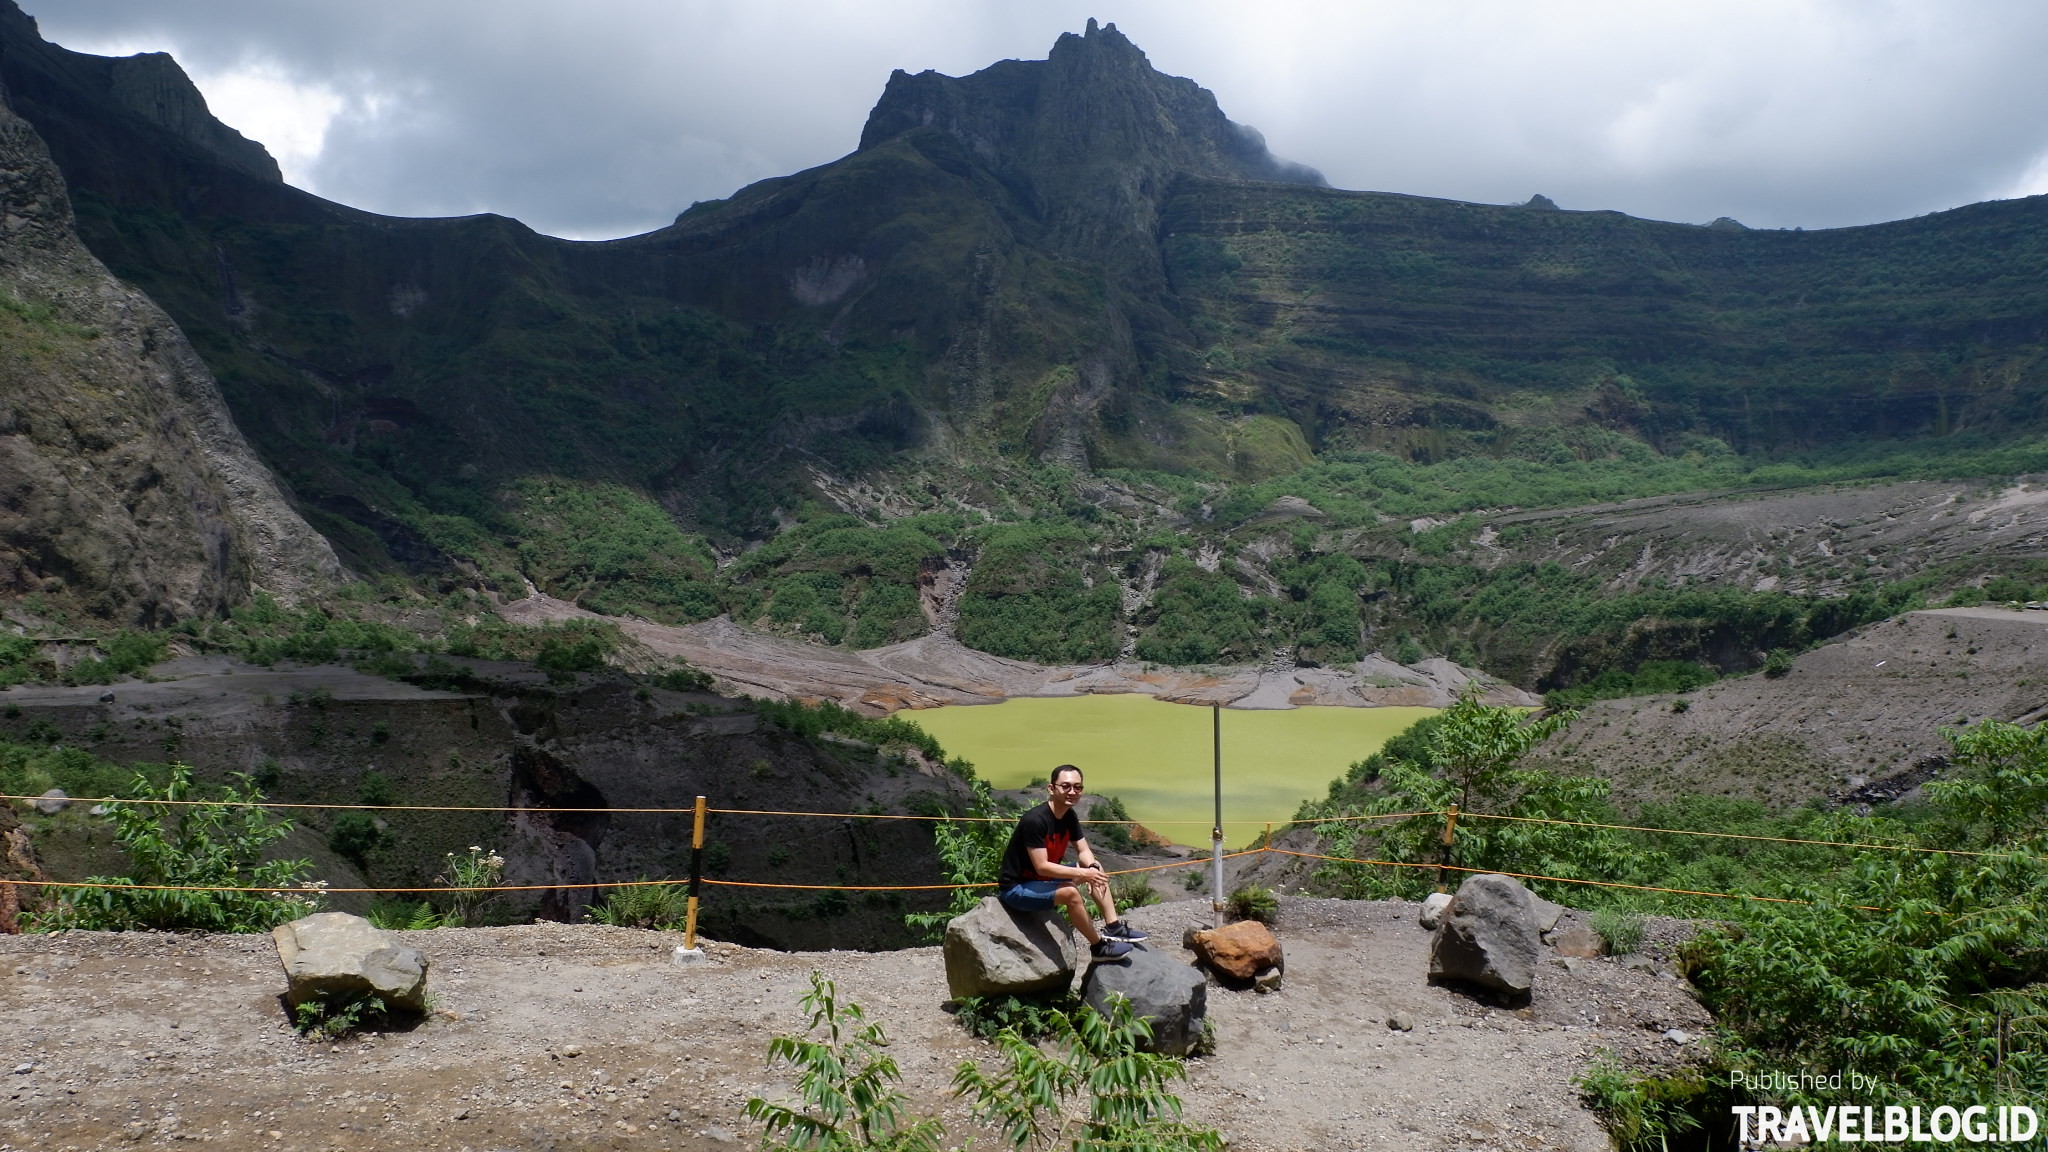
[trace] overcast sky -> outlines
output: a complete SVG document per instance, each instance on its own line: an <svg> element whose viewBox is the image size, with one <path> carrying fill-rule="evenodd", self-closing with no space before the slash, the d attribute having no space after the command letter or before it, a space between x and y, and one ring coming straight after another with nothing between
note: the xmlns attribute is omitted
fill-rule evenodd
<svg viewBox="0 0 2048 1152"><path fill-rule="evenodd" d="M597 239L658 228L695 200L722 197L749 182L826 162L848 152L892 68L966 74L1001 58L1042 58L1059 31L1078 31L1090 15L1117 23L1164 72L1191 77L1216 92L1227 115L1262 129L1277 154L1320 168L1335 186L1507 203L1544 192L1561 205L1697 223L1728 214L1754 227L1827 227L1895 219L1987 199L2048 192L2048 10L2039 0L1350 0L1343 2L872 0L20 0L51 40L90 53L173 52L223 120L270 147L292 183L353 206L404 216L499 211L553 234Z"/></svg>

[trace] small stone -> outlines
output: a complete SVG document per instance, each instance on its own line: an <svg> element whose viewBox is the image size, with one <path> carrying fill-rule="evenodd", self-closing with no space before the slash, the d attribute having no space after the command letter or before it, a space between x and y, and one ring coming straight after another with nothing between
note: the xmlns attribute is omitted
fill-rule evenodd
<svg viewBox="0 0 2048 1152"><path fill-rule="evenodd" d="M707 962L708 958L703 948L686 948L678 945L673 951L673 961L675 965L686 967L701 965Z"/></svg>
<svg viewBox="0 0 2048 1152"><path fill-rule="evenodd" d="M465 1107L459 1109L453 1113L452 1119L458 1121L467 1119L469 1116L469 1109Z"/></svg>
<svg viewBox="0 0 2048 1152"><path fill-rule="evenodd" d="M679 1109L671 1108L668 1112L666 1118L670 1123L679 1122L682 1115Z"/></svg>
<svg viewBox="0 0 2048 1152"><path fill-rule="evenodd" d="M1405 1012L1396 1012L1389 1016L1386 1023L1390 1030L1402 1032L1409 1032L1413 1030L1414 1024L1411 1016Z"/></svg>
<svg viewBox="0 0 2048 1152"><path fill-rule="evenodd" d="M1683 1045L1692 1041L1692 1035L1680 1029L1674 1028L1665 1031L1663 1035L1666 1040L1678 1045Z"/></svg>
<svg viewBox="0 0 2048 1152"><path fill-rule="evenodd" d="M1439 926L1443 912L1453 899L1449 893L1433 893L1423 900L1419 917L1419 924L1423 929L1434 930Z"/></svg>
<svg viewBox="0 0 2048 1152"><path fill-rule="evenodd" d="M282 1139L283 1135L283 1131L272 1129L265 1132L267 1138L274 1140Z"/></svg>
<svg viewBox="0 0 2048 1152"><path fill-rule="evenodd" d="M114 693L110 692L106 692L101 694L98 698L99 703L113 703L116 698Z"/></svg>
<svg viewBox="0 0 2048 1152"><path fill-rule="evenodd" d="M1585 959L1596 958L1605 952L1604 940L1590 928L1582 925L1574 925L1552 934L1549 941L1560 956Z"/></svg>
<svg viewBox="0 0 2048 1152"><path fill-rule="evenodd" d="M1283 981L1283 971L1277 967L1268 967L1259 971L1255 977L1253 984L1255 991L1262 994L1276 992L1281 989Z"/></svg>
<svg viewBox="0 0 2048 1152"><path fill-rule="evenodd" d="M67 792L60 788L52 788L33 801L33 805L38 812L45 815L54 815L68 809L70 802Z"/></svg>
<svg viewBox="0 0 2048 1152"><path fill-rule="evenodd" d="M1647 971L1654 971L1656 966L1654 961L1649 957L1639 953L1630 953L1616 958L1616 962L1624 969Z"/></svg>
<svg viewBox="0 0 2048 1152"><path fill-rule="evenodd" d="M22 1063L13 1068L13 1073L18 1075L30 1073L35 1069L33 1063Z"/></svg>
<svg viewBox="0 0 2048 1152"><path fill-rule="evenodd" d="M578 1045L572 1044L565 1047L561 1050L561 1054L565 1057L572 1058L580 1057L584 1050Z"/></svg>
<svg viewBox="0 0 2048 1152"><path fill-rule="evenodd" d="M731 1143L736 1142L737 1138L732 1132L721 1127L714 1126L704 1130L702 1134L709 1139L721 1143Z"/></svg>

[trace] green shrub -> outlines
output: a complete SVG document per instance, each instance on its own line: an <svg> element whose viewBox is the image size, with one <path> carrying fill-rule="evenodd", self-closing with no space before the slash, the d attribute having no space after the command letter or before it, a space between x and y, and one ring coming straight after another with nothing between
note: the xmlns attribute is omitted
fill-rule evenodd
<svg viewBox="0 0 2048 1152"><path fill-rule="evenodd" d="M1048 1019L1053 1029L1047 1040L1036 1042L1011 1029L994 1036L1000 1068L992 1075L971 1061L962 1061L953 1079L955 1094L970 1099L975 1118L1003 1133L1016 1148L1072 1146L1077 1149L1144 1149L1150 1152L1223 1152L1224 1143L1218 1132L1184 1124L1181 1101L1168 1088L1188 1076L1183 1060L1141 1050L1152 1034L1148 1022L1132 1013L1129 1002L1119 995L1107 1016L1088 1010Z"/></svg>
<svg viewBox="0 0 2048 1152"><path fill-rule="evenodd" d="M384 1001L374 994L348 998L315 998L301 1002L293 1010L293 1026L301 1035L329 1040L341 1039L357 1031L376 1027L388 1021L390 1013Z"/></svg>
<svg viewBox="0 0 2048 1152"><path fill-rule="evenodd" d="M1625 909L1609 907L1595 910L1591 918L1591 928L1604 942L1607 952L1612 955L1624 955L1636 952L1640 948L1644 933L1644 917L1639 913Z"/></svg>
<svg viewBox="0 0 2048 1152"><path fill-rule="evenodd" d="M1670 1137L1702 1127L1697 1111L1710 1090L1697 1071L1663 1079L1632 1072L1617 1063L1611 1053L1603 1052L1573 1081L1588 1105L1598 1112L1621 1152L1666 1152Z"/></svg>
<svg viewBox="0 0 2048 1152"><path fill-rule="evenodd" d="M383 834L374 817L363 811L344 811L336 816L326 839L330 850L356 865L358 870L366 873L368 855L382 842Z"/></svg>
<svg viewBox="0 0 2048 1152"><path fill-rule="evenodd" d="M1233 920L1254 920L1270 925L1277 921L1279 907L1277 896L1270 889L1248 885L1235 888L1226 899L1226 912Z"/></svg>
<svg viewBox="0 0 2048 1152"><path fill-rule="evenodd" d="M611 926L669 931L682 927L687 916L688 888L682 884L649 884L643 876L641 884L611 889L601 904L591 910L592 919Z"/></svg>
<svg viewBox="0 0 2048 1152"><path fill-rule="evenodd" d="M1120 852L1131 852L1135 846L1130 814L1121 799L1113 796L1102 796L1093 805L1088 814L1088 820L1084 833L1093 845L1104 846Z"/></svg>
<svg viewBox="0 0 2048 1152"><path fill-rule="evenodd" d="M1769 654L1762 668L1763 674L1768 678L1781 678L1793 670L1794 654L1783 648L1775 648Z"/></svg>
<svg viewBox="0 0 2048 1152"><path fill-rule="evenodd" d="M1030 995L1006 995L964 998L953 1007L956 1023L979 1039L992 1040L1001 1032L1008 1030L1033 1041L1056 1034L1070 1025L1074 1013L1086 1010L1082 1000L1067 987Z"/></svg>
<svg viewBox="0 0 2048 1152"><path fill-rule="evenodd" d="M880 1024L869 1020L859 1004L840 1000L835 983L813 970L810 990L800 1001L810 1018L806 1036L776 1036L769 1044L770 1066L786 1066L796 1075L797 1099L777 1103L753 1096L745 1104L745 1116L764 1125L762 1148L835 1152L885 1149L889 1152L938 1152L942 1145L943 1126L931 1118L906 1119L907 1096L896 1086L902 1077L896 1062L886 1052L889 1042Z"/></svg>
<svg viewBox="0 0 2048 1152"><path fill-rule="evenodd" d="M1112 897L1119 910L1124 911L1157 903L1162 899L1156 889L1151 885L1151 873L1129 873L1112 878Z"/></svg>
<svg viewBox="0 0 2048 1152"><path fill-rule="evenodd" d="M199 798L189 765L172 764L167 782L160 788L138 773L122 801L108 805L115 841L133 864L131 876L88 878L107 887L72 890L47 911L33 915L33 929L43 932L65 929L260 932L314 911L318 904L318 887L302 881L311 864L305 860L262 861L266 846L289 834L293 826L256 806L263 798L245 778L222 789L214 802L181 804ZM258 889L253 891L166 891L143 888L154 885Z"/></svg>
<svg viewBox="0 0 2048 1152"><path fill-rule="evenodd" d="M390 896L380 896L374 899L365 913L365 919L380 929L422 931L442 927L446 922L427 900L413 900Z"/></svg>
<svg viewBox="0 0 2048 1152"><path fill-rule="evenodd" d="M975 779L970 785L973 797L965 819L947 819L931 822L935 844L947 881L955 885L947 908L940 912L914 912L905 914L904 924L931 939L937 939L950 919L973 909L990 890L981 886L995 883L1019 807L994 798L987 783Z"/></svg>

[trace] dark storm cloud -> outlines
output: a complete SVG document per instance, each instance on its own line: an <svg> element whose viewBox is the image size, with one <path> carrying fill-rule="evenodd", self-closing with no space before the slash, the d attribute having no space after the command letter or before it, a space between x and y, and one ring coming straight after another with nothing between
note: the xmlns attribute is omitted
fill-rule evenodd
<svg viewBox="0 0 2048 1152"><path fill-rule="evenodd" d="M1228 114L1265 131L1276 152L1321 168L1336 185L1505 203L1541 191L1564 205L1699 222L1730 214L1754 226L1831 226L1891 219L1993 197L2048 190L2048 73L2035 58L2048 30L2048 7L2025 0L1716 0L1712 2L1418 3L1012 3L898 0L857 3L469 0L65 0L28 6L52 39L86 51L173 50L226 120L272 146L294 182L361 208L414 216L496 210L557 234L607 237L659 226L690 203L845 154L892 67L962 74L1004 57L1041 58L1056 35L1094 16L1116 21L1162 68L1214 88Z"/></svg>

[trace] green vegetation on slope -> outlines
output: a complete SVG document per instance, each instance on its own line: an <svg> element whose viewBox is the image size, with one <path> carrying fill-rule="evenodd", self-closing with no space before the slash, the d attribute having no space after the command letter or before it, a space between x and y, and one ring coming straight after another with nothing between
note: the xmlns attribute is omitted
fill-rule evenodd
<svg viewBox="0 0 2048 1152"><path fill-rule="evenodd" d="M1876 1084L1873 1104L2020 1103L2048 1074L2048 959L2035 920L2048 895L2048 733L1993 721L1949 732L1954 770L1928 787L1926 801L1867 816L1812 810L1773 813L1753 803L1690 796L1648 806L1634 820L1648 831L1487 820L1484 813L1605 824L1625 823L1606 803L1604 782L1518 767L1518 741L1501 739L1503 729L1540 736L1531 722L1469 702L1418 724L1332 786L1330 800L1303 807L1336 855L1429 864L1441 861L1442 816L1375 822L1328 819L1441 808L1462 796L1467 800L1449 861L1462 867L1769 899L1742 900L1535 880L1529 886L1570 906L1606 910L1610 935L1626 935L1628 913L1655 912L1717 921L1688 948L1689 973L1727 1032L1713 1053L1719 1067L1857 1067ZM1418 897L1434 883L1434 870L1333 864L1316 881L1344 895ZM1652 1086L1604 1082L1596 1095L1613 1108ZM1798 1088L1769 1097L1772 1104L1835 1104ZM1686 830L1807 842L1676 835Z"/></svg>

